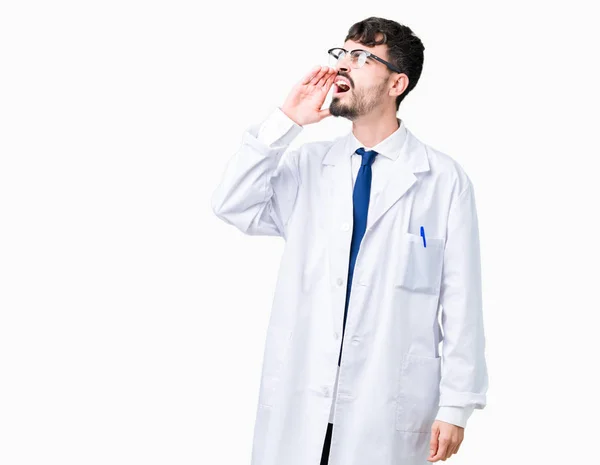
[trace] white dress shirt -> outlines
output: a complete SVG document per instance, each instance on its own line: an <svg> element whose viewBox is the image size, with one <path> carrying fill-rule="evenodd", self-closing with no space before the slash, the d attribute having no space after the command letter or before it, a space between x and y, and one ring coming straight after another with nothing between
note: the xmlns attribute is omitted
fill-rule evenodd
<svg viewBox="0 0 600 465"><path fill-rule="evenodd" d="M398 156L401 148L406 138L406 128L403 120L396 118L398 122L398 129L373 147L367 147L360 142L351 131L346 139L346 153L351 157L352 171L352 182L353 188L363 157L355 152L360 147L378 152L372 164L372 174L371 193L381 191L392 171L390 168ZM268 146L276 146L282 144L289 144L298 135L302 128L286 115L278 106L260 125L258 133L258 140ZM436 419L464 427L474 408L466 408L445 406L439 408ZM330 413L329 422L334 423L339 371L339 366L337 371L332 404Z"/></svg>

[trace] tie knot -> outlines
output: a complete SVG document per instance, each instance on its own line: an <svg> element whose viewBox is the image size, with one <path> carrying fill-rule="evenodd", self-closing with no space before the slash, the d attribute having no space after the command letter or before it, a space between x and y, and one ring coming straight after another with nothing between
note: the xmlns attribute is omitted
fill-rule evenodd
<svg viewBox="0 0 600 465"><path fill-rule="evenodd" d="M378 152L371 150L368 151L363 148L365 147L362 147L356 150L356 151L362 158L361 166L366 165L371 165L373 162Z"/></svg>

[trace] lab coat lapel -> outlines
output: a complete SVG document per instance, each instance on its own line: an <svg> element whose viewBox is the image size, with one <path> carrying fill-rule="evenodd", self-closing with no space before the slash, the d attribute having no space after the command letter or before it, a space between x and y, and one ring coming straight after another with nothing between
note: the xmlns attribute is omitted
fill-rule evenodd
<svg viewBox="0 0 600 465"><path fill-rule="evenodd" d="M395 161L390 174L384 186L380 192L371 192L371 199L368 216L366 234L368 233L379 219L409 190L418 179L415 173L430 170L425 147L411 132L407 130L406 139L400 150L400 153Z"/></svg>
<svg viewBox="0 0 600 465"><path fill-rule="evenodd" d="M418 179L415 173L427 171L430 169L425 146L407 129L406 139L395 162L384 186L379 192L372 190L365 234L368 234L377 221L407 192ZM323 159L323 165L333 165L331 169L328 189L329 211L333 220L338 224L345 222L352 224L353 213L351 153L345 153L347 138L342 138L335 142Z"/></svg>
<svg viewBox="0 0 600 465"><path fill-rule="evenodd" d="M381 192L371 192L371 198L367 220L367 225L365 235L371 230L374 225L390 208L394 203L400 199L417 180L417 178L411 170L403 163L400 160L396 160L389 178Z"/></svg>

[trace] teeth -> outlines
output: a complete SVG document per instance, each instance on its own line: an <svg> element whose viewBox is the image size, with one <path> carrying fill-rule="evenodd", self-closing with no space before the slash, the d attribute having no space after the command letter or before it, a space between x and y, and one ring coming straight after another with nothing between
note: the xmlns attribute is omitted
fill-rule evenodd
<svg viewBox="0 0 600 465"><path fill-rule="evenodd" d="M339 88L343 90L348 90L349 88L349 86L345 81L339 80L334 83L339 87Z"/></svg>

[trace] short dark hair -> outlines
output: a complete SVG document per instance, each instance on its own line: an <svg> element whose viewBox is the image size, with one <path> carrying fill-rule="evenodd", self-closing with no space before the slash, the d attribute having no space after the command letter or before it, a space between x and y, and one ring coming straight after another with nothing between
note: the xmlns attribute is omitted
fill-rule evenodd
<svg viewBox="0 0 600 465"><path fill-rule="evenodd" d="M403 71L408 77L409 83L405 91L396 98L396 111L404 97L416 86L422 71L424 58L424 45L409 27L390 20L378 17L369 17L351 26L344 41L351 40L370 47L387 43L388 49L388 61ZM381 40L376 41L377 34L382 34Z"/></svg>

